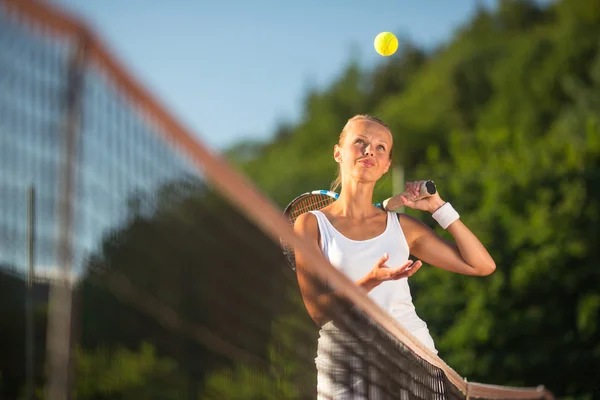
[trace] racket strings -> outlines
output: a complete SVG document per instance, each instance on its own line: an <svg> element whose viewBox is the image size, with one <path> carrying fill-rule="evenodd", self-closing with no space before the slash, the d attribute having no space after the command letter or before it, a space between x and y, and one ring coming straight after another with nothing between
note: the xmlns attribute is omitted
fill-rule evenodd
<svg viewBox="0 0 600 400"><path fill-rule="evenodd" d="M296 219L301 215L307 212L321 209L335 201L335 198L330 195L318 193L309 193L300 197L287 207L285 213L290 223L294 225ZM282 240L281 243L285 255L292 269L295 269L295 258L294 249Z"/></svg>
<svg viewBox="0 0 600 400"><path fill-rule="evenodd" d="M298 200L290 209L288 215L291 223L293 224L298 216L310 211L318 210L332 203L335 199L329 196L320 194L310 194Z"/></svg>

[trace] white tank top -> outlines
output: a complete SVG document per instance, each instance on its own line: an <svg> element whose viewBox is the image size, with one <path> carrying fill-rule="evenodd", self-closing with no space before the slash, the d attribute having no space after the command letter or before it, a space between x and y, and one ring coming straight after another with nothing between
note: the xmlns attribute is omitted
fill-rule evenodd
<svg viewBox="0 0 600 400"><path fill-rule="evenodd" d="M371 271L376 262L387 252L390 255L386 265L393 268L401 265L409 259L410 250L396 213L387 212L387 223L385 231L376 237L365 240L353 240L346 237L333 226L321 211L310 211L316 216L320 233L320 244L322 252L331 264L343 272L353 281L357 281ZM426 324L417 314L413 303L407 277L396 281L385 281L367 294L381 307L385 310L405 328L433 351L437 353L432 339ZM328 329L327 324L321 329Z"/></svg>

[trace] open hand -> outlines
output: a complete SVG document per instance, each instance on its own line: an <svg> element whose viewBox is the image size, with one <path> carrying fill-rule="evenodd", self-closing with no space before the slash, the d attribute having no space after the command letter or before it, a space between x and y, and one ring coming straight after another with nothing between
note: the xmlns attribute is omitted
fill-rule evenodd
<svg viewBox="0 0 600 400"><path fill-rule="evenodd" d="M414 262L412 260L408 260L399 267L390 268L386 264L390 256L386 253L380 258L371 271L371 278L379 282L391 280L397 280L410 277L422 266L422 262L418 260Z"/></svg>

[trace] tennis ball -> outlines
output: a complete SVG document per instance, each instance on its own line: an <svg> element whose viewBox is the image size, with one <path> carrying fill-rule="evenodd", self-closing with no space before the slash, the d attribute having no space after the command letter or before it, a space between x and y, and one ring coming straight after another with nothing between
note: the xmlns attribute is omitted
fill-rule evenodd
<svg viewBox="0 0 600 400"><path fill-rule="evenodd" d="M374 45L375 49L380 55L385 56L389 56L395 53L398 47L398 41L395 35L390 32L380 32L376 37L374 41Z"/></svg>

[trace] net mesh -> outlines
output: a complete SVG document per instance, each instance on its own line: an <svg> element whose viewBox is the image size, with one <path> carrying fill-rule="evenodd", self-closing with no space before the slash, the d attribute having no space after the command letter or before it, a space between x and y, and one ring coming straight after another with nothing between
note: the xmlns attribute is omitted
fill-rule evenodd
<svg viewBox="0 0 600 400"><path fill-rule="evenodd" d="M289 267L278 238L299 244L281 213L221 161L210 154L139 87L81 24L42 3L0 0L0 204L0 304L9 317L1 320L0 398L95 399L283 399L327 398L412 399L539 398L550 395L543 389L515 389L465 384L456 373L404 336L400 327L378 314L371 303L321 260L310 278L315 296L336 286L342 293L324 311L335 327L324 334L331 345L323 349L327 363L315 361L320 330L308 315L295 272Z"/></svg>

